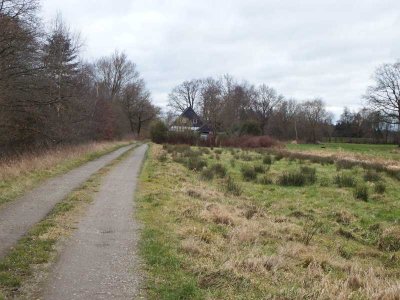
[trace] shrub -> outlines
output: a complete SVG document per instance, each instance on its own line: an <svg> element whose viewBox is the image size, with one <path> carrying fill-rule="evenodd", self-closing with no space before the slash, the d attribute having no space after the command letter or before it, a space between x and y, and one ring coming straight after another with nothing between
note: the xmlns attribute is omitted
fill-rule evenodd
<svg viewBox="0 0 400 300"><path fill-rule="evenodd" d="M151 140L154 142L159 144L164 143L167 141L168 135L168 128L164 122L160 121L156 121L151 125L150 132Z"/></svg>
<svg viewBox="0 0 400 300"><path fill-rule="evenodd" d="M254 136L258 136L262 134L262 131L259 123L255 121L249 121L242 123L240 127L240 134L241 136L246 135Z"/></svg>
<svg viewBox="0 0 400 300"><path fill-rule="evenodd" d="M204 160L197 157L190 157L187 161L186 165L189 170L195 170L199 171L203 169L203 168L207 166L207 162Z"/></svg>
<svg viewBox="0 0 400 300"><path fill-rule="evenodd" d="M384 194L386 190L386 186L384 182L380 181L375 184L374 189L375 193L380 194Z"/></svg>
<svg viewBox="0 0 400 300"><path fill-rule="evenodd" d="M238 196L242 194L242 189L239 184L236 183L234 179L230 176L229 175L226 181L226 190L227 192L236 196Z"/></svg>
<svg viewBox="0 0 400 300"><path fill-rule="evenodd" d="M380 180L381 180L381 176L377 171L369 169L369 171L368 169L364 175L364 179L365 181L376 182Z"/></svg>
<svg viewBox="0 0 400 300"><path fill-rule="evenodd" d="M204 169L201 174L201 178L205 180L212 180L214 177L214 172L210 169L206 168L208 169Z"/></svg>
<svg viewBox="0 0 400 300"><path fill-rule="evenodd" d="M177 132L169 131L167 137L167 139L168 143L173 144L179 144L194 145L198 144L199 140L199 134L196 132L191 131Z"/></svg>
<svg viewBox="0 0 400 300"><path fill-rule="evenodd" d="M353 187L356 185L356 181L353 175L348 173L340 173L342 174L337 174L335 178L335 183L340 187Z"/></svg>
<svg viewBox="0 0 400 300"><path fill-rule="evenodd" d="M248 166L244 166L241 168L241 172L244 180L249 181L255 180L257 178L257 174L253 167Z"/></svg>
<svg viewBox="0 0 400 300"><path fill-rule="evenodd" d="M223 153L222 149L216 149L215 148L214 153L221 155Z"/></svg>
<svg viewBox="0 0 400 300"><path fill-rule="evenodd" d="M227 169L226 168L223 164L219 163L216 164L215 164L211 167L211 171L219 177L221 178L225 177L227 173Z"/></svg>
<svg viewBox="0 0 400 300"><path fill-rule="evenodd" d="M369 194L368 191L368 186L365 184L359 184L355 187L354 192L354 196L357 200L358 199L365 201L368 201Z"/></svg>
<svg viewBox="0 0 400 300"><path fill-rule="evenodd" d="M271 155L267 155L263 157L263 164L270 165L272 164L272 159Z"/></svg>

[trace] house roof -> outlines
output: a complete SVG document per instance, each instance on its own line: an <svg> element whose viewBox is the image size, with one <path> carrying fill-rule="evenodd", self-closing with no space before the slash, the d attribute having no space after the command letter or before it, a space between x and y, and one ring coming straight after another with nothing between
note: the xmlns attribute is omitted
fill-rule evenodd
<svg viewBox="0 0 400 300"><path fill-rule="evenodd" d="M195 130L201 132L210 132L211 130L210 126L209 126L203 122L201 118L198 115L193 109L192 107L187 107L182 113L179 118L186 118L192 122L192 130ZM176 120L173 125L177 125L179 127L179 124L176 124ZM173 128L177 126L175 126L170 127ZM196 121L196 122L193 121L197 120Z"/></svg>
<svg viewBox="0 0 400 300"><path fill-rule="evenodd" d="M181 117L185 117L192 121L196 119L199 120L200 120L200 118L193 109L192 107L187 107L189 108L186 108L184 112L181 115Z"/></svg>

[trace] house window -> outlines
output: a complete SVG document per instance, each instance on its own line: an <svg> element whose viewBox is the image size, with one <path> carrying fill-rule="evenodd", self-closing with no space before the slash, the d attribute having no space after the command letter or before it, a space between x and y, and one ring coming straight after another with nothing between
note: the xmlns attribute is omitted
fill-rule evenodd
<svg viewBox="0 0 400 300"><path fill-rule="evenodd" d="M196 125L198 120L196 119L194 119L193 122L194 125Z"/></svg>

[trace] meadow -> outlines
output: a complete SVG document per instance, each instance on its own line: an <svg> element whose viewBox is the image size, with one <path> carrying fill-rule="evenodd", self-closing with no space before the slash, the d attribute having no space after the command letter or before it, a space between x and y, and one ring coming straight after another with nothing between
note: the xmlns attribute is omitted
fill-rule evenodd
<svg viewBox="0 0 400 300"><path fill-rule="evenodd" d="M313 152L322 152L334 154L342 154L346 155L351 154L361 156L377 158L389 159L396 160L400 160L400 149L397 145L383 144L362 144L340 143L325 143L321 144L286 144L287 149L294 151Z"/></svg>
<svg viewBox="0 0 400 300"><path fill-rule="evenodd" d="M141 250L147 273L147 292L150 299L380 299L397 299L400 292L400 193L399 180L386 172L333 160L310 161L265 150L248 151L230 148L201 148L185 146L157 145L153 144L142 172L137 201L138 216L144 225L141 243Z"/></svg>

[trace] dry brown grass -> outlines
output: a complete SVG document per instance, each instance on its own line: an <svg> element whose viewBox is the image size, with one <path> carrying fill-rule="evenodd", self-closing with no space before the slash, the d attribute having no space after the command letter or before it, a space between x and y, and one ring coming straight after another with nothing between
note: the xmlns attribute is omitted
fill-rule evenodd
<svg viewBox="0 0 400 300"><path fill-rule="evenodd" d="M59 164L69 160L75 160L83 157L91 153L99 152L103 152L121 142L92 142L90 143L72 146L65 146L43 151L39 153L27 153L11 158L4 158L0 160L0 181L7 180L12 180L12 179L32 172L48 170Z"/></svg>
<svg viewBox="0 0 400 300"><path fill-rule="evenodd" d="M27 153L11 158L7 158L0 159L0 206L4 203L9 202L46 179L66 172L102 155L103 155L119 147L130 144L127 140L126 141L95 142L73 146L65 146L56 148L49 150L36 153Z"/></svg>

